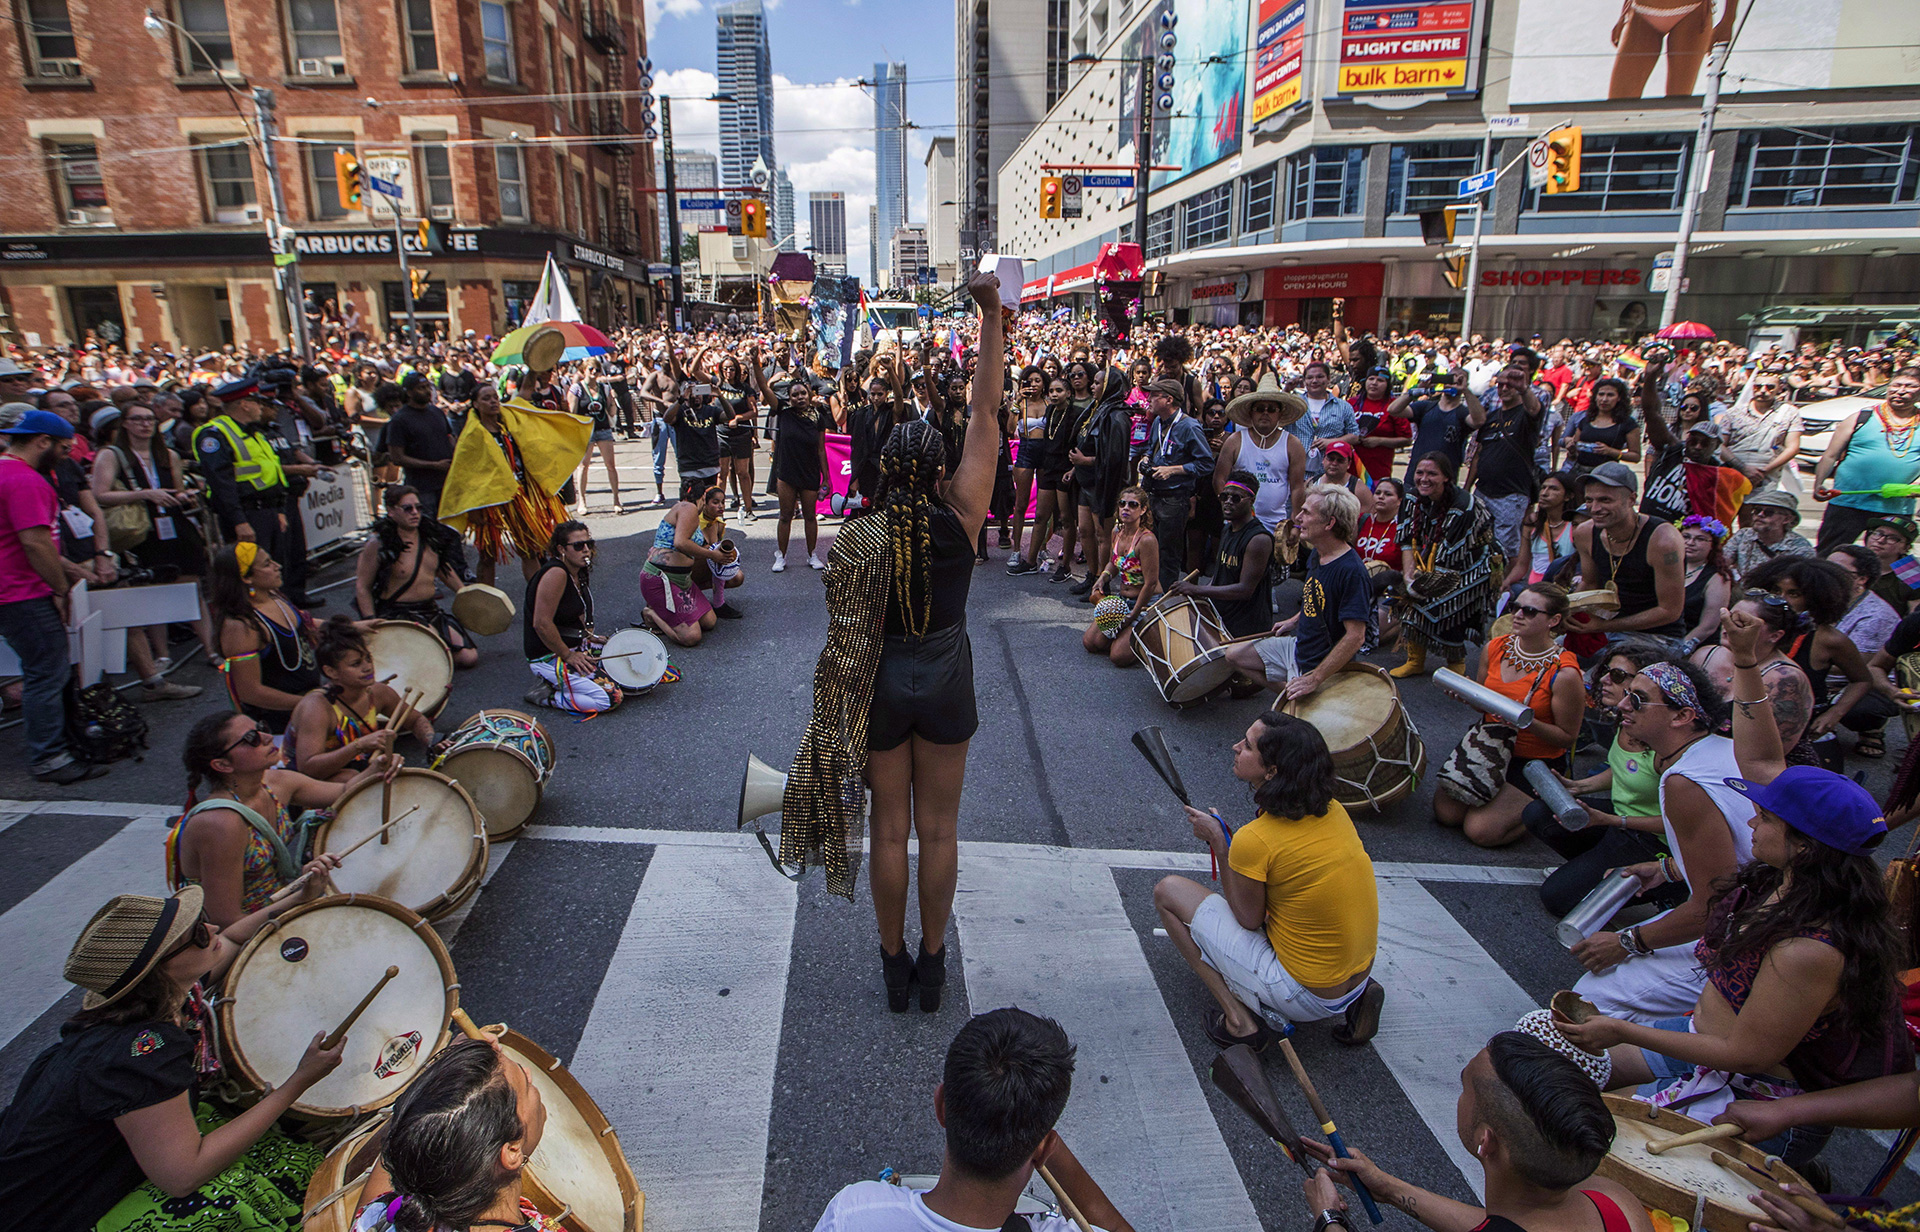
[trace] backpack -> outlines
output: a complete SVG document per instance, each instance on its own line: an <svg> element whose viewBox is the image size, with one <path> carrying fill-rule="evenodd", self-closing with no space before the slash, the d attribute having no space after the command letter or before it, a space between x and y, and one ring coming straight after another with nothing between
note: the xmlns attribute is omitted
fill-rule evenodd
<svg viewBox="0 0 1920 1232"><path fill-rule="evenodd" d="M148 724L136 708L104 681L80 688L70 679L65 690L65 731L69 752L77 758L93 762L106 763L137 755L148 746Z"/></svg>

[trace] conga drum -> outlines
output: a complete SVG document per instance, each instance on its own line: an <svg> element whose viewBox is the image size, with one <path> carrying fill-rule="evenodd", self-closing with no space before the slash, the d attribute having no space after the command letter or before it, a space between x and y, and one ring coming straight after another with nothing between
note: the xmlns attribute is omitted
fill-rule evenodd
<svg viewBox="0 0 1920 1232"><path fill-rule="evenodd" d="M1275 709L1307 720L1321 732L1332 755L1336 774L1335 798L1345 806L1382 809L1409 794L1425 770L1425 746L1398 698L1396 685L1386 671L1369 663L1353 661L1304 699L1276 699Z"/></svg>
<svg viewBox="0 0 1920 1232"><path fill-rule="evenodd" d="M424 691L424 696L413 708L431 717L437 716L446 703L451 690L454 674L452 652L437 634L425 626L408 621L379 621L366 639L372 656L377 678L395 677L389 682L396 692Z"/></svg>
<svg viewBox="0 0 1920 1232"><path fill-rule="evenodd" d="M1165 596L1143 610L1134 628L1134 647L1166 702L1180 708L1197 702L1227 683L1234 670L1226 658L1225 644L1230 640L1210 599L1187 596Z"/></svg>
<svg viewBox="0 0 1920 1232"><path fill-rule="evenodd" d="M652 691L664 679L669 667L667 646L661 638L651 631L635 627L614 632L597 654L601 670L628 694L641 694Z"/></svg>
<svg viewBox="0 0 1920 1232"><path fill-rule="evenodd" d="M356 1127L327 1154L311 1179L306 1192L302 1222L304 1232L350 1232L355 1213L360 1204L368 1174L378 1159L383 1138L384 1119Z"/></svg>
<svg viewBox="0 0 1920 1232"><path fill-rule="evenodd" d="M398 968L348 1030L343 1063L300 1096L289 1111L312 1120L358 1117L393 1103L428 1057L445 1044L459 989L446 946L421 916L388 899L348 895L301 904L269 923L250 939L230 968L216 1012L226 1073L244 1101L289 1080L315 1033L335 1031L392 965Z"/></svg>
<svg viewBox="0 0 1920 1232"><path fill-rule="evenodd" d="M1796 1185L1806 1194L1816 1192L1797 1172L1753 1146L1735 1139L1685 1145L1656 1156L1645 1148L1652 1142L1707 1128L1704 1122L1621 1095L1607 1094L1603 1096L1616 1121L1616 1138L1596 1174L1620 1182L1650 1210L1658 1209L1689 1220L1694 1229L1709 1232L1746 1232L1749 1222L1771 1223L1773 1217L1747 1199L1756 1189L1778 1191L1763 1178ZM1735 1163L1730 1166L1715 1161L1716 1154Z"/></svg>
<svg viewBox="0 0 1920 1232"><path fill-rule="evenodd" d="M460 784L433 770L404 768L391 783L390 803L386 784L379 779L364 781L336 802L333 817L316 829L314 853L343 852L382 827L384 815L396 823L382 836L355 848L329 876L331 886L341 894L379 895L433 920L447 913L476 892L487 863L487 835L480 811Z"/></svg>
<svg viewBox="0 0 1920 1232"><path fill-rule="evenodd" d="M611 1124L577 1079L555 1058L536 1043L509 1029L498 1040L508 1056L524 1065L541 1096L548 1118L541 1140L528 1162L524 1193L540 1210L551 1215L567 1210L563 1223L574 1232L640 1232L644 1200Z"/></svg>
<svg viewBox="0 0 1920 1232"><path fill-rule="evenodd" d="M552 775L555 763L554 747L542 724L530 715L507 708L484 710L474 715L451 734L447 751L436 760L432 768L450 777L467 791L480 811L489 841L499 842L516 836L540 804L544 784Z"/></svg>

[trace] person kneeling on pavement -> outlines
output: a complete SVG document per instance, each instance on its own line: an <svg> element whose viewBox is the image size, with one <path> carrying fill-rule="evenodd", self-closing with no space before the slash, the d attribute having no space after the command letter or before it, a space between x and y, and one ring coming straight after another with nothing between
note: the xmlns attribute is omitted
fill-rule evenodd
<svg viewBox="0 0 1920 1232"><path fill-rule="evenodd" d="M1362 1045L1376 1033L1385 992L1370 976L1376 953L1379 911L1372 863L1345 808L1334 799L1335 774L1331 755L1320 732L1305 720L1268 710L1260 715L1234 748L1234 775L1252 787L1260 815L1231 834L1218 814L1188 807L1187 819L1219 865L1220 894L1184 876L1169 876L1157 883L1153 899L1171 940L1220 1005L1209 1016L1207 1035L1222 1047L1246 1042L1259 1051L1278 1037L1273 1022L1311 1022L1345 1016L1332 1034L1341 1044Z"/></svg>

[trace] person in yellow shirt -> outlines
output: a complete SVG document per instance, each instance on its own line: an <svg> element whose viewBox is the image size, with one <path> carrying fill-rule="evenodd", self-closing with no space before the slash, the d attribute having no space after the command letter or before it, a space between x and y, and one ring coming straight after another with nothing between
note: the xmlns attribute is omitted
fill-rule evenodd
<svg viewBox="0 0 1920 1232"><path fill-rule="evenodd" d="M1251 786L1260 814L1231 834L1216 813L1187 807L1188 821L1220 865L1220 893L1184 876L1167 876L1155 886L1155 904L1170 938L1220 1006L1209 1014L1207 1035L1222 1047L1246 1042L1258 1052L1279 1037L1270 1022L1309 1022L1345 1017L1332 1033L1341 1044L1362 1045L1375 1035L1385 993L1370 976L1376 952L1379 911L1372 863L1345 808L1334 799L1335 774L1331 755L1319 730L1300 718L1263 711L1234 747L1234 776Z"/></svg>

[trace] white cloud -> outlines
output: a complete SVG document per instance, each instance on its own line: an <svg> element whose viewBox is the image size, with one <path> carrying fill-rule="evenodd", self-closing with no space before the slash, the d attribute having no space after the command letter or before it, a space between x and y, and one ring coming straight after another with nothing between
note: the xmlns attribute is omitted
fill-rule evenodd
<svg viewBox="0 0 1920 1232"><path fill-rule="evenodd" d="M656 29L663 17L682 18L694 16L702 12L704 8L703 0L645 0L645 16L648 30Z"/></svg>

